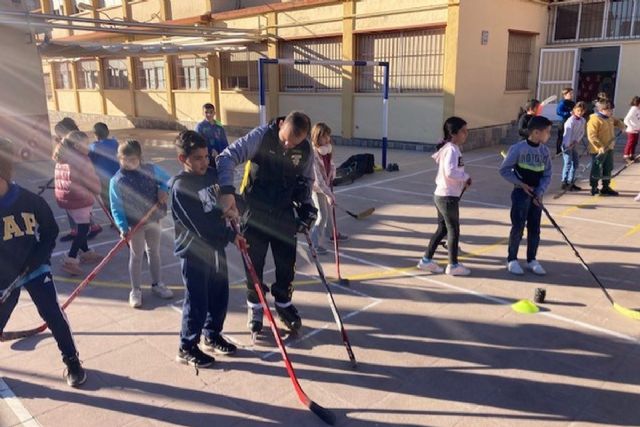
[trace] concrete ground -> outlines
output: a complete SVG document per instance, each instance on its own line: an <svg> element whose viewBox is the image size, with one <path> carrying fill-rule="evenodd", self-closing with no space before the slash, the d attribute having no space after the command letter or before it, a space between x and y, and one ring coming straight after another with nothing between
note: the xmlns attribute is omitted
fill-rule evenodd
<svg viewBox="0 0 640 427"><path fill-rule="evenodd" d="M303 317L304 329L298 338L288 340L288 350L303 388L314 401L336 413L337 425L426 426L551 426L640 425L639 323L614 311L604 295L547 220L543 227L539 258L549 275L514 277L505 271L506 241L509 230L510 186L497 175L500 147L466 153L465 164L475 183L465 194L461 206L461 259L473 272L469 278L424 273L414 268L435 228L434 188L435 164L425 153L389 151L389 161L399 163L401 172L376 172L337 190L339 203L353 212L375 207L373 216L359 221L339 212L338 226L350 239L341 246L341 274L351 280L351 288L332 287L359 365L352 370L326 300L326 294L303 244L299 244L295 301ZM247 330L243 274L237 249L228 247L231 292L225 335L242 347L234 357L220 356L212 369L195 370L175 363L183 295L178 261L172 254L172 230L170 219L164 219L163 276L176 294L174 300L159 300L145 287L143 309L133 310L128 305L127 251L121 252L67 310L89 381L80 389L71 389L63 380L59 351L49 333L0 345L0 426L241 426L262 425L319 426L323 423L298 402L270 332L254 348ZM640 309L638 288L639 204L632 199L640 189L640 165L633 165L614 180L619 198L592 197L585 192L568 194L557 200L547 195L546 206L620 305ZM179 169L172 149L161 146L176 133L135 130L137 137L147 141L144 156L174 173ZM21 165L17 181L33 190L51 177L52 165L45 161ZM39 325L39 319L26 291L5 330L14 330ZM60 272L60 260L70 243L58 243L52 261L61 301L79 283ZM526 315L514 312L510 305L519 299L532 299L535 287L545 287L548 297L538 314ZM90 245L104 255L116 243L118 235L108 227L105 215L96 208L96 217L106 228ZM337 147L337 164L352 153L370 151L380 160L379 150ZM64 214L55 204L51 190L44 193L65 233L68 228ZM321 259L326 273L336 277L332 251ZM561 159L555 159L552 192L559 188ZM268 261L266 280L273 280L272 261ZM438 252L437 261L446 264L446 251ZM117 131L120 139L130 131Z"/></svg>

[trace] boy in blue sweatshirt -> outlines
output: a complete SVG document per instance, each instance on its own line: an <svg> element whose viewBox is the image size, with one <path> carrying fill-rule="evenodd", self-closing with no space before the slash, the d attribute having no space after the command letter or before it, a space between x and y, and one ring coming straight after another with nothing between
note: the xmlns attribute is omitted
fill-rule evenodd
<svg viewBox="0 0 640 427"><path fill-rule="evenodd" d="M527 259L528 267L534 274L541 275L547 274L536 258L540 237L540 226L542 209L540 205L544 194L550 184L552 173L552 166L550 153L546 145L550 137L552 123L546 118L542 116L535 116L529 121L528 128L529 134L528 138L517 143L510 148L499 170L500 175L514 186L511 196L512 203L511 212L511 219L512 225L509 238L507 270L511 273L517 275L525 274L517 259L518 250L525 226L527 227Z"/></svg>
<svg viewBox="0 0 640 427"><path fill-rule="evenodd" d="M176 141L178 159L184 170L170 180L170 201L175 230L175 253L181 260L183 281L186 288L182 313L182 327L180 335L180 346L176 360L181 363L197 367L208 367L216 360L202 351L198 346L203 333L205 346L219 354L233 354L236 350L236 346L226 340L221 334L227 310L229 289L225 246L231 242L238 246L244 239L231 228L223 217L223 212L219 203L219 187L216 169L209 167L209 156L206 143L203 137L195 131L182 131Z"/></svg>
<svg viewBox="0 0 640 427"><path fill-rule="evenodd" d="M211 166L214 166L215 159L228 145L227 137L224 129L219 122L215 120L215 115L216 111L214 105L210 103L203 104L203 114L205 119L198 123L195 128L195 131L199 133L206 141L210 159Z"/></svg>
<svg viewBox="0 0 640 427"><path fill-rule="evenodd" d="M573 100L573 89L569 87L562 89L562 94L563 98L558 104L556 108L556 112L557 116L561 119L561 124L558 128L558 134L556 144L556 154L560 154L562 152L562 148L564 133L564 126L568 119L571 117L573 109L576 103Z"/></svg>
<svg viewBox="0 0 640 427"><path fill-rule="evenodd" d="M47 324L55 339L67 369L64 375L68 384L73 387L78 387L86 381L86 374L81 365L67 319L59 305L50 267L50 259L59 230L51 210L42 197L28 191L12 181L14 157L12 143L0 137L0 217L2 221L3 237L0 241L0 292L10 286L19 276L23 275L22 284L29 293L40 315ZM0 308L0 335L4 329L19 299L20 288L16 288Z"/></svg>
<svg viewBox="0 0 640 427"><path fill-rule="evenodd" d="M98 140L89 146L89 157L94 166L100 180L101 186L101 191L100 198L109 211L110 208L109 187L111 179L120 168L117 155L118 145L118 141L113 138L109 138L109 130L106 124L99 122L94 125L93 130L96 137Z"/></svg>

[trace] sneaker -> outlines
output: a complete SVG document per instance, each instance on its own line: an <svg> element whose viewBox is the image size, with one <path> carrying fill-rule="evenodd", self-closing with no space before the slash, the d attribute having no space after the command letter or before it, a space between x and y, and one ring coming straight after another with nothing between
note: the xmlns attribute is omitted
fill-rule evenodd
<svg viewBox="0 0 640 427"><path fill-rule="evenodd" d="M600 190L600 194L606 196L619 196L619 193L616 191L607 186L608 187L604 187Z"/></svg>
<svg viewBox="0 0 640 427"><path fill-rule="evenodd" d="M639 202L640 202L640 192L634 199L634 201Z"/></svg>
<svg viewBox="0 0 640 427"><path fill-rule="evenodd" d="M600 194L600 192L597 187L592 187L591 190L591 195L594 196Z"/></svg>
<svg viewBox="0 0 640 427"><path fill-rule="evenodd" d="M302 322L297 310L295 306L290 302L283 304L276 302L276 311L279 317L286 327L293 332L298 331L302 326Z"/></svg>
<svg viewBox="0 0 640 427"><path fill-rule="evenodd" d="M71 241L76 237L77 233L77 231L76 230L72 230L72 231L65 235L60 238L60 242L64 242Z"/></svg>
<svg viewBox="0 0 640 427"><path fill-rule="evenodd" d="M574 184L571 184L569 188L569 191L582 191L582 188Z"/></svg>
<svg viewBox="0 0 640 427"><path fill-rule="evenodd" d="M92 250L90 250L86 252L80 252L79 257L81 263L90 264L92 264L99 263L104 257Z"/></svg>
<svg viewBox="0 0 640 427"><path fill-rule="evenodd" d="M153 284L151 286L151 291L157 296L164 299L169 299L173 298L174 295L171 289L168 288L165 284L160 282L161 283Z"/></svg>
<svg viewBox="0 0 640 427"><path fill-rule="evenodd" d="M417 268L424 271L428 271L434 273L443 273L444 271L445 270L432 260L427 258L423 257L419 262L417 265Z"/></svg>
<svg viewBox="0 0 640 427"><path fill-rule="evenodd" d="M534 274L539 275L546 275L546 271L540 264L537 260L533 260L529 262L528 263L528 269L532 271Z"/></svg>
<svg viewBox="0 0 640 427"><path fill-rule="evenodd" d="M142 305L142 291L139 289L134 289L130 292L129 299L129 305L133 308L140 308Z"/></svg>
<svg viewBox="0 0 640 427"><path fill-rule="evenodd" d="M561 189L562 190L569 190L571 186L568 182L562 182Z"/></svg>
<svg viewBox="0 0 640 427"><path fill-rule="evenodd" d="M81 363L77 356L74 356L69 358L64 355L63 360L64 363L67 367L63 375L66 380L67 384L72 387L78 387L86 382L87 376L85 371L82 367Z"/></svg>
<svg viewBox="0 0 640 427"><path fill-rule="evenodd" d="M446 270L446 274L453 276L467 276L471 274L471 270L459 263L458 264L452 265L451 264L447 265Z"/></svg>
<svg viewBox="0 0 640 427"><path fill-rule="evenodd" d="M226 355L230 355L236 353L237 347L233 344L226 340L222 335L218 335L213 341L206 337L205 336L204 341L204 345L218 354Z"/></svg>
<svg viewBox="0 0 640 427"><path fill-rule="evenodd" d="M102 227L98 224L93 224L92 226L91 224L90 230L87 236L87 239L92 239L102 232L103 231Z"/></svg>
<svg viewBox="0 0 640 427"><path fill-rule="evenodd" d="M325 248L321 246L317 246L315 249L317 255L326 255L328 252L329 251Z"/></svg>
<svg viewBox="0 0 640 427"><path fill-rule="evenodd" d="M62 266L62 270L68 274L72 276L78 276L84 274L83 270L79 267L79 260L76 258L71 258L67 256L63 258Z"/></svg>
<svg viewBox="0 0 640 427"><path fill-rule="evenodd" d="M517 260L513 260L508 262L507 267L508 272L515 275L523 275L524 273L523 269L522 268Z"/></svg>
<svg viewBox="0 0 640 427"><path fill-rule="evenodd" d="M338 241L341 242L349 240L349 237L346 235L339 233L338 234ZM332 241L334 241L334 237L332 234L330 237L331 242Z"/></svg>
<svg viewBox="0 0 640 427"><path fill-rule="evenodd" d="M215 362L215 358L206 354L200 350L198 346L196 345L191 348L192 349L186 350L180 348L178 353L176 357L176 361L182 364L192 366L196 368L205 368L211 366Z"/></svg>
<svg viewBox="0 0 640 427"><path fill-rule="evenodd" d="M263 325L263 310L262 306L258 305L253 307L248 307L248 317L247 326L249 330L253 333L258 333L262 331Z"/></svg>

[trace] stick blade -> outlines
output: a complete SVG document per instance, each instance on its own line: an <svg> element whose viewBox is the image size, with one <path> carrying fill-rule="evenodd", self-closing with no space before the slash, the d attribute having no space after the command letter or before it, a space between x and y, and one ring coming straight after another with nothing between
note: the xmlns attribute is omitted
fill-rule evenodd
<svg viewBox="0 0 640 427"><path fill-rule="evenodd" d="M336 417L334 413L310 400L309 409L327 424L330 425L334 425L336 421Z"/></svg>
<svg viewBox="0 0 640 427"><path fill-rule="evenodd" d="M635 320L640 320L640 312L635 310L630 309L622 306L614 302L613 304L613 308L620 313L625 316Z"/></svg>
<svg viewBox="0 0 640 427"><path fill-rule="evenodd" d="M375 210L376 209L372 207L370 208L357 214L357 219L363 219L373 214Z"/></svg>

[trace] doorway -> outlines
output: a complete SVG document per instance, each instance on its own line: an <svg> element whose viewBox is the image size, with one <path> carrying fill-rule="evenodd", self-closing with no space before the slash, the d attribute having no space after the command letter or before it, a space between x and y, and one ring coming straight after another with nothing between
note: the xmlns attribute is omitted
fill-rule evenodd
<svg viewBox="0 0 640 427"><path fill-rule="evenodd" d="M578 101L592 102L600 91L607 93L609 99L615 102L615 92L620 52L620 46L611 46L609 47L597 47L581 48L578 71L576 92L575 94Z"/></svg>

